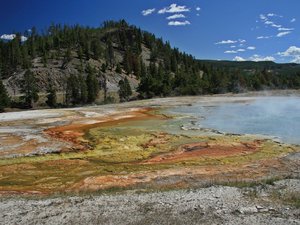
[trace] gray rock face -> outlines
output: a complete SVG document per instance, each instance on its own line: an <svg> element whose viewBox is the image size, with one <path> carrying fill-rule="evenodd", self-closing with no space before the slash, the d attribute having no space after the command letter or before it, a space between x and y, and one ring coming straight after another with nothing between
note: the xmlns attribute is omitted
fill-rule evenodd
<svg viewBox="0 0 300 225"><path fill-rule="evenodd" d="M292 225L300 224L300 213L298 209L276 202L271 202L270 199L252 198L246 195L244 189L229 187L218 186L201 189L138 194L129 192L117 195L108 195L77 197L63 197L37 200L20 198L0 199L0 224L46 224L50 225L65 224L231 224L235 225L246 224L252 225L261 224L294 224ZM297 184L297 188L300 188L300 183L297 179L293 184Z"/></svg>
<svg viewBox="0 0 300 225"><path fill-rule="evenodd" d="M51 81L59 93L65 91L66 85L66 80L69 76L73 75L77 75L81 74L84 78L88 74L84 71L82 72L78 69L81 68L81 62L78 58L76 52L73 52L72 60L64 67L62 67L63 61L63 57L56 59L49 59L46 66L41 62L42 60L40 57L36 58L32 61L34 67L31 69L37 80L37 85L41 95L46 92L49 85L49 79ZM97 72L97 77L100 87L101 85L101 76L105 76L106 80L107 92L115 92L119 91L118 82L126 77L127 77L132 88L134 91L136 89L139 83L136 77L132 74L129 77L124 71L120 74L115 72L116 66L110 70L105 71L105 73L101 72L101 67L104 62L103 60L96 60L90 59L84 61L82 65L84 69L88 64L95 68ZM25 70L21 70L16 72L11 76L7 79L3 81L9 94L12 96L20 96L21 82L25 74ZM121 63L124 57L118 52L116 56L117 63ZM145 55L151 54L145 50Z"/></svg>

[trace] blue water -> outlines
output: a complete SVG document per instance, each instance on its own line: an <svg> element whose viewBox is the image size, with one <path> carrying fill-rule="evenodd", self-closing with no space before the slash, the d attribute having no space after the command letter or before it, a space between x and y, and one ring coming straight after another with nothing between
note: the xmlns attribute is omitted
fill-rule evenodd
<svg viewBox="0 0 300 225"><path fill-rule="evenodd" d="M262 97L249 102L245 102L216 104L212 107L208 107L200 103L198 103L192 106L186 106L176 109L177 113L184 114L195 118L194 125L206 128L212 128L223 132L241 134L254 134L265 135L278 138L284 142L294 144L300 144L300 97Z"/></svg>

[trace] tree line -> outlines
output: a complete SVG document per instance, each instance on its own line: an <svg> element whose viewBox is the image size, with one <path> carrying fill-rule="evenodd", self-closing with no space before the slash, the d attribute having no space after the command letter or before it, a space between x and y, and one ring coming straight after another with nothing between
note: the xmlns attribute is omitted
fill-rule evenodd
<svg viewBox="0 0 300 225"><path fill-rule="evenodd" d="M300 88L300 68L296 65L288 65L282 66L278 64L243 62L244 64L207 61L202 61L171 46L169 42L164 42L162 38L158 38L154 35L122 21L107 21L97 28L85 27L77 25L73 26L53 24L43 32L39 32L34 27L23 34L28 38L26 42L21 41L21 33L16 34L16 38L8 42L0 41L0 74L3 79L13 76L14 72L26 71L21 84L22 101L31 108L39 99L36 79L32 71L34 58L40 57L46 68L50 59L62 59L61 70L65 70L74 57L78 58L81 63L81 67L76 74L71 74L65 78L66 87L64 88L66 105L74 105L94 103L98 96L99 90L103 89L106 97L107 88L105 75L108 71L134 77L140 81L137 90L138 98L147 98L169 96L213 94L232 92L240 92L256 90ZM57 87L51 78L48 82L46 103L51 107L57 107ZM128 101L133 93L128 79L124 78L119 83L119 96L121 101ZM0 110L9 105L9 97L1 80L0 85ZM88 63L89 59L103 62L101 68L96 69ZM117 58L115 53L122 54L122 60Z"/></svg>

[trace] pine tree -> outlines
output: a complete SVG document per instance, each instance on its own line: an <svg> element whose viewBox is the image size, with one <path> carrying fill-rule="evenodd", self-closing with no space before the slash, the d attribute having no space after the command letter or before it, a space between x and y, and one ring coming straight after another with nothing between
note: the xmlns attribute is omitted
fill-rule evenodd
<svg viewBox="0 0 300 225"><path fill-rule="evenodd" d="M130 51L131 50L126 50L123 57L123 61L124 69L127 73L127 74L131 74L132 72L132 55Z"/></svg>
<svg viewBox="0 0 300 225"><path fill-rule="evenodd" d="M106 102L108 89L107 84L107 79L105 74L101 74L100 72L100 86L102 90L103 88L104 92L104 99Z"/></svg>
<svg viewBox="0 0 300 225"><path fill-rule="evenodd" d="M86 40L84 42L84 53L87 60L91 59L90 58L90 41Z"/></svg>
<svg viewBox="0 0 300 225"><path fill-rule="evenodd" d="M72 55L71 50L72 49L68 48L67 49L65 52L63 61L62 66L63 69L65 69L68 63L72 60Z"/></svg>
<svg viewBox="0 0 300 225"><path fill-rule="evenodd" d="M3 112L5 107L8 107L10 102L10 100L6 89L2 81L1 76L0 78L0 112Z"/></svg>
<svg viewBox="0 0 300 225"><path fill-rule="evenodd" d="M177 70L178 65L177 64L177 60L175 54L172 54L171 61L171 71L175 73Z"/></svg>
<svg viewBox="0 0 300 225"><path fill-rule="evenodd" d="M78 80L80 88L80 102L83 104L87 102L88 98L88 94L87 85L85 80L81 74L78 76Z"/></svg>
<svg viewBox="0 0 300 225"><path fill-rule="evenodd" d="M119 81L119 97L121 102L128 101L131 95L132 95L132 91L128 80L126 76L125 79Z"/></svg>
<svg viewBox="0 0 300 225"><path fill-rule="evenodd" d="M78 58L79 58L81 62L83 59L83 51L81 46L80 46L77 51Z"/></svg>
<svg viewBox="0 0 300 225"><path fill-rule="evenodd" d="M21 64L22 60L22 54L20 46L21 44L21 35L19 34L17 34L15 38L11 41L10 46L11 44L11 66L12 64L13 68L17 68L17 66Z"/></svg>
<svg viewBox="0 0 300 225"><path fill-rule="evenodd" d="M101 70L104 74L106 71L107 65L104 63L101 65Z"/></svg>
<svg viewBox="0 0 300 225"><path fill-rule="evenodd" d="M31 58L35 58L37 54L37 49L36 42L37 36L37 32L35 27L32 27L31 30L31 34L28 40L29 46L29 51Z"/></svg>
<svg viewBox="0 0 300 225"><path fill-rule="evenodd" d="M120 80L118 84L119 88L118 95L119 93L120 102L124 102L126 98L126 91L125 87L124 80Z"/></svg>
<svg viewBox="0 0 300 225"><path fill-rule="evenodd" d="M113 44L111 40L112 39L108 39L107 41L106 52L106 59L108 63L111 67L113 67L115 59L114 53Z"/></svg>
<svg viewBox="0 0 300 225"><path fill-rule="evenodd" d="M22 67L25 69L29 69L31 67L31 63L30 58L28 53L28 49L26 45L24 45L22 49Z"/></svg>
<svg viewBox="0 0 300 225"><path fill-rule="evenodd" d="M138 78L141 76L141 69L140 58L136 55L134 55L133 58L132 62L133 66L133 71L135 76Z"/></svg>
<svg viewBox="0 0 300 225"><path fill-rule="evenodd" d="M46 103L49 107L53 108L57 107L57 101L56 90L51 83L50 84L47 91L48 92L47 97Z"/></svg>
<svg viewBox="0 0 300 225"><path fill-rule="evenodd" d="M32 71L31 70L27 70L24 75L23 79L21 83L21 93L24 95L20 98L24 99L25 103L27 106L32 108L35 102L37 102L39 98L38 91L38 89L36 79Z"/></svg>
<svg viewBox="0 0 300 225"><path fill-rule="evenodd" d="M125 77L124 82L125 87L126 91L127 98L129 99L129 98L132 94L132 90L128 79L126 78L128 77Z"/></svg>
<svg viewBox="0 0 300 225"><path fill-rule="evenodd" d="M116 71L115 69L116 73L121 74L122 72L122 70L120 64L117 64Z"/></svg>
<svg viewBox="0 0 300 225"><path fill-rule="evenodd" d="M141 67L141 73L140 77L143 77L147 76L147 70L146 66L143 62L142 59L140 63Z"/></svg>
<svg viewBox="0 0 300 225"><path fill-rule="evenodd" d="M77 76L76 75L72 75L67 79L66 96L66 103L69 104L75 105L79 103L80 103L80 87Z"/></svg>
<svg viewBox="0 0 300 225"><path fill-rule="evenodd" d="M89 103L94 103L98 95L99 91L99 87L97 78L96 78L94 69L89 65L88 64L87 70L88 76L87 74L86 82L88 94L88 99L87 99Z"/></svg>
<svg viewBox="0 0 300 225"><path fill-rule="evenodd" d="M91 43L91 49L93 53L93 59L98 60L101 56L103 50L102 50L99 40L93 40Z"/></svg>

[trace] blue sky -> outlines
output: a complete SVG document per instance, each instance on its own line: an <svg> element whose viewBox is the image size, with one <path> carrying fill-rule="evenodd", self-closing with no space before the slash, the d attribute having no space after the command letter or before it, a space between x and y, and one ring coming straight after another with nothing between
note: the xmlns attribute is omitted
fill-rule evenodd
<svg viewBox="0 0 300 225"><path fill-rule="evenodd" d="M112 19L116 20L124 18L130 23L138 26L145 30L155 33L159 37L170 41L172 45L200 59L235 60L273 60L279 62L295 62L300 63L300 0L294 0L108 0L11 0L1 2L0 15L0 37L5 38L10 38L9 34L16 32L24 31L35 25L39 30L49 26L51 22L55 23L88 25L96 27L106 20Z"/></svg>

